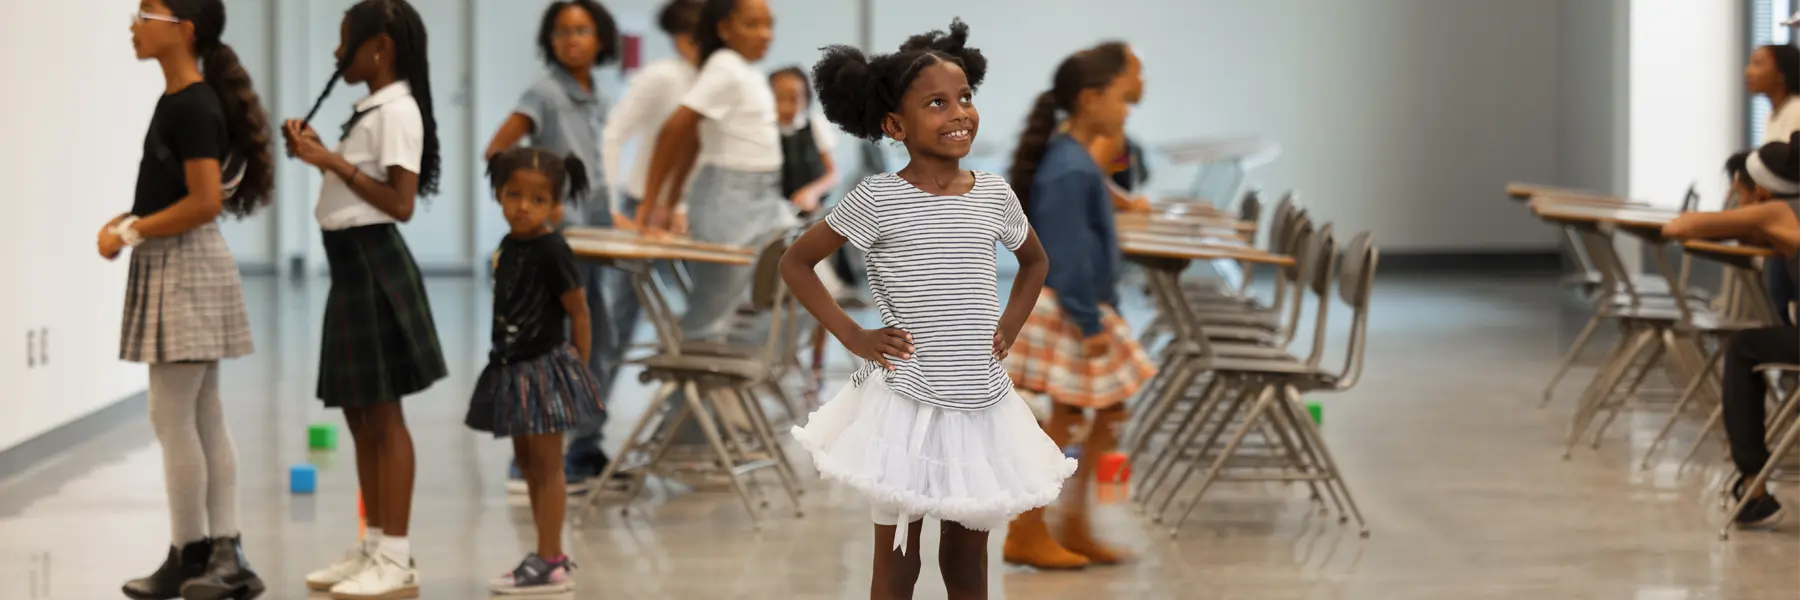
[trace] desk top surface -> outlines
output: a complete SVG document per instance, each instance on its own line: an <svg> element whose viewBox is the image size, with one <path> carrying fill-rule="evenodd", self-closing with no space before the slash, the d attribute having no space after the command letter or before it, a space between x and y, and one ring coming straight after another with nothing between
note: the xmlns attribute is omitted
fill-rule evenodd
<svg viewBox="0 0 1800 600"><path fill-rule="evenodd" d="M1605 223L1641 227L1660 227L1677 217L1680 213L1663 209L1634 206L1612 206L1578 202L1568 202L1545 196L1535 196L1530 202L1530 209L1540 217L1549 220L1566 222Z"/></svg>
<svg viewBox="0 0 1800 600"><path fill-rule="evenodd" d="M1515 182L1507 184L1506 193L1512 198L1523 201L1546 197L1553 198L1561 202L1647 207L1652 205L1645 201L1613 196L1594 191L1526 183Z"/></svg>
<svg viewBox="0 0 1800 600"><path fill-rule="evenodd" d="M1257 223L1248 221L1242 221L1226 216L1213 216L1164 212L1146 213L1136 213L1123 212L1115 214L1115 221L1122 228L1138 226L1160 226L1165 225L1228 229L1245 232L1253 232L1257 230Z"/></svg>
<svg viewBox="0 0 1800 600"><path fill-rule="evenodd" d="M1684 249L1694 251L1721 255L1751 257L1773 257L1779 255L1778 251L1769 247L1720 242L1697 240L1691 240L1683 243Z"/></svg>
<svg viewBox="0 0 1800 600"><path fill-rule="evenodd" d="M1294 264L1294 259L1289 256L1274 254L1239 244L1234 244L1221 241L1217 243L1155 239L1129 238L1120 239L1121 251L1130 256L1193 260L1227 259L1253 263L1283 266Z"/></svg>
<svg viewBox="0 0 1800 600"><path fill-rule="evenodd" d="M611 259L642 260L676 260L737 265L750 265L754 256L748 254L693 248L688 248L645 242L638 240L600 237L570 236L568 242L577 258L606 260Z"/></svg>
<svg viewBox="0 0 1800 600"><path fill-rule="evenodd" d="M751 257L756 253L755 249L746 247L697 241L687 237L670 235L647 237L633 231L610 228L584 227L569 227L564 230L565 237L572 239L577 238L634 243L654 246L746 255Z"/></svg>

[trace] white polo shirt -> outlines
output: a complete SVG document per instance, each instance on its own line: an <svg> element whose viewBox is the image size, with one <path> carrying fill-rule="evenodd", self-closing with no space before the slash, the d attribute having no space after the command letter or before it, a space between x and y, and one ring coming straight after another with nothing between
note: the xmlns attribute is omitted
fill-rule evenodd
<svg viewBox="0 0 1800 600"><path fill-rule="evenodd" d="M731 170L753 172L771 172L780 170L783 161L776 115L775 97L765 75L753 67L739 54L727 48L716 51L706 60L693 86L683 98L682 104L706 118L700 125L701 147L698 163Z"/></svg>
<svg viewBox="0 0 1800 600"><path fill-rule="evenodd" d="M420 173L425 138L422 114L406 81L397 81L356 102L354 108L360 116L334 150L366 177L383 183L388 181L388 167L397 166L414 173ZM328 170L324 178L314 214L323 230L340 230L369 225L393 223L397 220L368 203L354 193L343 179Z"/></svg>
<svg viewBox="0 0 1800 600"><path fill-rule="evenodd" d="M661 126L681 105L682 100L693 84L697 74L694 66L679 57L653 61L632 78L623 96L608 115L602 135L602 160L615 192L615 207L623 207L622 199L616 197L621 194L640 199L645 195L650 154ZM635 138L640 140L635 161L628 179L621 178L625 145Z"/></svg>

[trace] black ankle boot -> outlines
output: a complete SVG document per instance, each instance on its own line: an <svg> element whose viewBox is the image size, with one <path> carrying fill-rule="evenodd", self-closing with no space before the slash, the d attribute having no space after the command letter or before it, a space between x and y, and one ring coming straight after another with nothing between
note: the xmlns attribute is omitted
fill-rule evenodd
<svg viewBox="0 0 1800 600"><path fill-rule="evenodd" d="M127 582L122 589L125 595L136 600L172 600L180 597L180 591L184 582L199 575L204 571L213 547L209 539L186 544L180 549L170 548L164 563L152 575Z"/></svg>
<svg viewBox="0 0 1800 600"><path fill-rule="evenodd" d="M183 584L180 589L181 597L186 600L251 600L261 595L265 590L264 584L252 569L244 555L240 536L214 539L210 560L206 565L203 573Z"/></svg>

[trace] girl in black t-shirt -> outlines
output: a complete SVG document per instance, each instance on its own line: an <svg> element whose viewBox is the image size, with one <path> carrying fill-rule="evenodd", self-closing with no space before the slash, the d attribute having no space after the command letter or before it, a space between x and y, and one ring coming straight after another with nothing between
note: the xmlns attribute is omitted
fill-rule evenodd
<svg viewBox="0 0 1800 600"><path fill-rule="evenodd" d="M566 158L538 148L516 148L494 155L487 173L511 230L493 256L493 333L489 363L478 379L465 423L474 429L513 439L514 454L527 482L538 535L537 552L528 555L517 568L491 582L495 593L559 593L572 588L571 563L562 550L561 530L566 506L563 433L586 425L602 416L601 390L588 366L593 338L584 288L569 244L550 224L560 220L564 199L584 195L588 185L584 163L572 156Z"/></svg>
<svg viewBox="0 0 1800 600"><path fill-rule="evenodd" d="M222 214L244 217L267 204L272 186L269 127L250 78L232 48L220 41L227 17L222 0L146 0L133 15L132 44L138 59L159 61L165 78L145 139L131 211L115 218L98 232L98 254L110 261L131 247L120 347L120 359L149 365L148 416L161 446L172 536L164 563L152 575L124 583L123 594L136 599L251 599L266 589L243 555L238 519L236 452L223 413L219 382L220 360L251 354L252 342L237 266L215 221Z"/></svg>

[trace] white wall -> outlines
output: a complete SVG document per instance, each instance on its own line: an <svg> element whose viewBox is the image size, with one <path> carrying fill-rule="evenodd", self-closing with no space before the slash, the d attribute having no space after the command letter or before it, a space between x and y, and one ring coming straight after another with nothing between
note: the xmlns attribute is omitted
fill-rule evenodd
<svg viewBox="0 0 1800 600"><path fill-rule="evenodd" d="M1629 77L1630 73L1629 0L1564 0L1559 21L1558 98L1558 176L1554 184L1625 195L1628 185L1630 126Z"/></svg>
<svg viewBox="0 0 1800 600"><path fill-rule="evenodd" d="M1629 162L1628 193L1665 206L1678 206L1688 185L1698 182L1705 207L1718 207L1723 200L1726 181L1722 169L1726 156L1745 147L1744 132L1745 97L1741 69L1748 55L1743 7L1739 2L1667 2L1655 0L1634 0L1629 10Z"/></svg>
<svg viewBox="0 0 1800 600"><path fill-rule="evenodd" d="M0 301L0 403L0 449L7 448L127 396L145 385L145 369L118 361L119 324L127 270L124 261L108 262L97 257L94 235L107 220L131 207L144 133L164 84L157 64L135 62L125 16L137 6L135 0L90 0L82 2L0 2L0 51L20 59L0 63L0 80L57 82L37 93L7 95L0 113L0 129L12 141L0 149L0 173L11 198L0 278L10 283ZM27 370L26 330L49 329L48 365ZM44 27L53 23L93 23L77 27Z"/></svg>
<svg viewBox="0 0 1800 600"><path fill-rule="evenodd" d="M1458 1L1426 0L1360 0L1355 2L1198 0L1186 2L1147 0L991 0L972 4L947 0L877 0L875 20L875 47L890 48L912 33L946 26L953 14L971 23L973 41L991 58L990 78L978 95L983 141L1009 148L1033 96L1047 86L1055 64L1074 49L1107 39L1130 40L1145 59L1146 97L1129 124L1133 134L1153 143L1230 134L1264 134L1285 147L1280 160L1256 172L1253 180L1268 189L1298 189L1317 216L1337 222L1338 231L1372 230L1387 250L1463 250L1549 247L1554 234L1502 200L1496 191L1509 179L1552 180L1557 174L1556 94L1559 0ZM1184 181L1157 181L1157 189L1183 186Z"/></svg>

